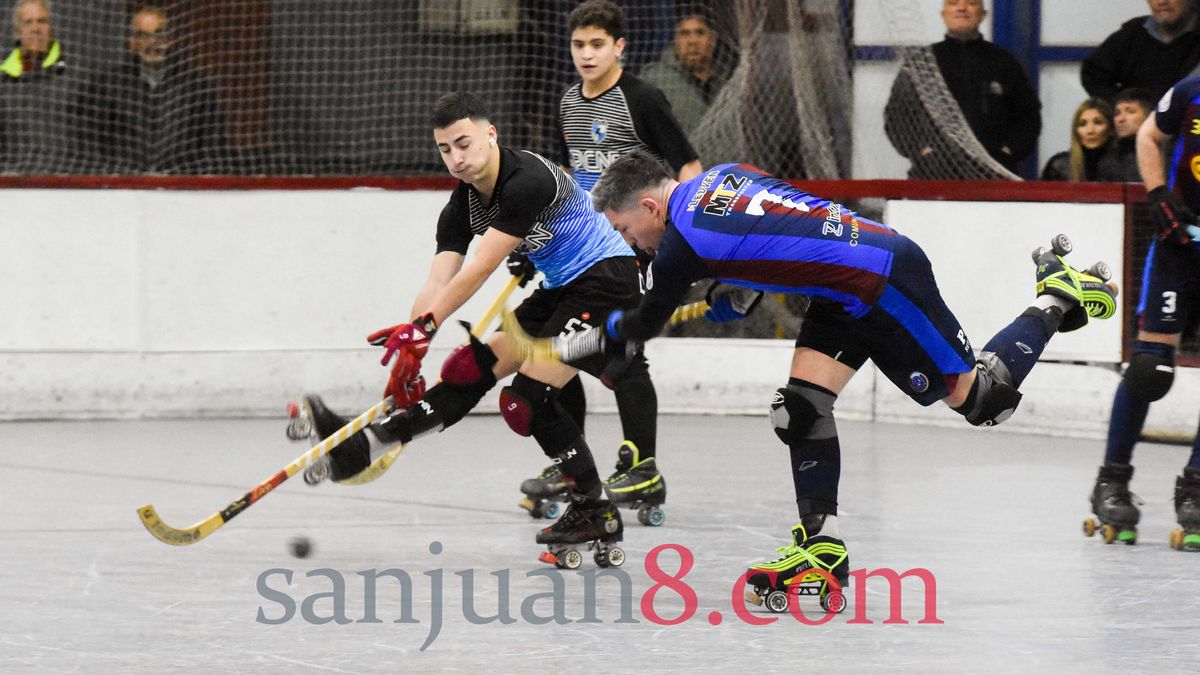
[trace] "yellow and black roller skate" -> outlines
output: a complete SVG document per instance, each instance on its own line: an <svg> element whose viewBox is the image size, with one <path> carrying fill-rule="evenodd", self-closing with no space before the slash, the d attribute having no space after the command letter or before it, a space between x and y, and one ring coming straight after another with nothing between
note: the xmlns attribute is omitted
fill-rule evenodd
<svg viewBox="0 0 1200 675"><path fill-rule="evenodd" d="M621 541L623 537L623 526L618 509L608 500L584 499L575 494L571 502L562 516L558 521L540 531L536 537L537 543L547 545L548 550L538 558L543 562L553 564L562 569L578 569L582 564L584 554L579 551L580 547L592 552L594 561L598 567L619 567L625 562L625 554L622 548L612 545Z"/></svg>
<svg viewBox="0 0 1200 675"><path fill-rule="evenodd" d="M1091 499L1091 507L1096 517L1083 520L1083 532L1089 538L1099 531L1106 545L1117 541L1130 545L1136 544L1137 536L1136 526L1140 519L1140 512L1137 506L1142 501L1127 489L1133 473L1133 466L1121 464L1106 464L1100 468Z"/></svg>
<svg viewBox="0 0 1200 675"><path fill-rule="evenodd" d="M747 584L752 588L746 592L746 600L757 605L765 605L770 612L780 613L787 611L793 595L818 595L821 607L827 612L840 613L846 608L846 590L849 580L848 553L843 541L838 536L836 516L824 514L809 514L802 517L801 522L792 528L792 544L778 549L783 555L775 560L754 565L747 570ZM830 584L827 578L816 570L825 572L836 581L836 586Z"/></svg>
<svg viewBox="0 0 1200 675"><path fill-rule="evenodd" d="M1068 332L1080 329L1088 323L1089 318L1108 319L1116 313L1116 300L1119 290L1111 280L1111 267L1103 261L1097 262L1083 272L1068 265L1063 258L1074 249L1071 240L1064 234L1058 234L1052 239L1050 248L1038 247L1032 253L1033 260L1037 266L1036 278L1037 282L1036 290L1038 295L1052 295L1065 301L1073 306L1065 312L1058 332Z"/></svg>
<svg viewBox="0 0 1200 675"><path fill-rule="evenodd" d="M639 523L650 526L661 526L665 520L665 514L662 507L666 500L666 483L659 471L654 457L640 459L637 446L632 441L624 441L618 451L618 462L616 466L616 472L605 481L604 489L616 506L636 510Z"/></svg>
<svg viewBox="0 0 1200 675"><path fill-rule="evenodd" d="M1170 537L1171 547L1177 550L1200 551L1200 469L1185 468L1182 475L1176 478L1174 500L1177 517L1180 528L1172 530Z"/></svg>
<svg viewBox="0 0 1200 675"><path fill-rule="evenodd" d="M558 516L560 511L559 503L569 501L568 492L569 484L564 479L558 465L549 465L537 477L524 480L519 488L526 496L517 504L529 513L530 517L552 519Z"/></svg>

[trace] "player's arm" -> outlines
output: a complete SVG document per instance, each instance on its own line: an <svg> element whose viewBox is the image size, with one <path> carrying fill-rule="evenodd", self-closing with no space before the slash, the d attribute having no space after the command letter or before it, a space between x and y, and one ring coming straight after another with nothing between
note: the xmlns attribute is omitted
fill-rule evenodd
<svg viewBox="0 0 1200 675"><path fill-rule="evenodd" d="M521 242L521 238L506 233L490 227L481 238L474 257L461 268L434 296L427 311L432 315L439 326L477 292L491 274Z"/></svg>
<svg viewBox="0 0 1200 675"><path fill-rule="evenodd" d="M462 268L466 256L455 251L446 250L436 254L431 264L426 280L417 294L410 313L410 320L418 318L428 312L432 302Z"/></svg>
<svg viewBox="0 0 1200 675"><path fill-rule="evenodd" d="M712 276L711 272L678 232L672 228L665 233L662 245L651 265L649 276L654 280L637 307L621 314L608 325L608 337L616 340L634 342L644 342L658 335L695 281Z"/></svg>
<svg viewBox="0 0 1200 675"><path fill-rule="evenodd" d="M1179 132L1188 104L1197 92L1200 80L1186 80L1169 90L1160 102L1154 114L1148 117L1139 129L1136 140L1138 166L1152 206L1151 212L1158 230L1158 239L1182 243L1187 243L1200 236L1200 231L1197 227L1197 215L1168 187L1162 147L1162 143L1170 136Z"/></svg>
<svg viewBox="0 0 1200 675"><path fill-rule="evenodd" d="M631 102L636 132L653 152L665 159L679 182L685 182L703 171L698 155L677 121L665 96L660 90L647 84Z"/></svg>

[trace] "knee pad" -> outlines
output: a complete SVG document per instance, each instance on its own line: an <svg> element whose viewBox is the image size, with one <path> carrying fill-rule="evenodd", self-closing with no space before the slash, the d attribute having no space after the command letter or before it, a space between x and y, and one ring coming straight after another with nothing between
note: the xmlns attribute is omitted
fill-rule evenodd
<svg viewBox="0 0 1200 675"><path fill-rule="evenodd" d="M469 344L460 346L453 351L443 364L441 372L441 379L445 382L453 384L469 385L491 378L494 385L494 376L491 368L497 363L498 359L492 349L470 334Z"/></svg>
<svg viewBox="0 0 1200 675"><path fill-rule="evenodd" d="M1134 346L1134 352L1123 377L1129 392L1135 399L1148 403L1160 400L1167 394L1173 383L1175 372L1174 348L1170 345L1137 341Z"/></svg>
<svg viewBox="0 0 1200 675"><path fill-rule="evenodd" d="M549 386L519 373L515 376L512 384L503 388L500 395L500 408L502 416L513 431L522 436L532 436L536 419L549 406Z"/></svg>
<svg viewBox="0 0 1200 675"><path fill-rule="evenodd" d="M990 427L1004 422L1014 413L1023 395L1013 385L1012 377L1007 367L994 352L981 352L977 361L972 394L968 398L968 403L973 403L968 410L967 405L954 409L961 414L974 426Z"/></svg>
<svg viewBox="0 0 1200 675"><path fill-rule="evenodd" d="M832 410L836 395L815 385L806 385L789 384L788 387L777 389L770 406L770 418L777 437L785 444L792 446L805 439L833 437L837 435L833 423Z"/></svg>

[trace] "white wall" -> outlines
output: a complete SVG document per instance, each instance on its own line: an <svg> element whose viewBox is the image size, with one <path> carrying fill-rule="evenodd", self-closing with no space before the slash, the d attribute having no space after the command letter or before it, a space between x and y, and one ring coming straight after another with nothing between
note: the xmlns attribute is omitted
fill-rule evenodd
<svg viewBox="0 0 1200 675"><path fill-rule="evenodd" d="M362 410L377 400L385 379L378 352L362 340L369 331L404 320L433 250L433 226L446 192L224 192L5 190L0 215L0 275L0 419L165 416L280 415L287 401L313 389L344 410ZM1033 297L1030 249L1061 229L1075 236L1077 261L1119 257L1119 208L1107 205L891 202L888 218L927 249L945 297L978 347ZM648 350L664 411L762 414L773 390L785 382L792 341L655 340ZM1117 379L1115 368L1042 364L1026 384L1023 412L1003 428L1101 435ZM923 410L867 367L840 397L840 417L959 425L962 421L939 405ZM1057 336L1047 353L1071 360L1114 360L1119 349L1116 319L1069 336ZM1194 425L1195 373L1188 371L1165 403L1155 407L1151 422L1186 434ZM426 376L436 378L439 364L463 333L454 325L445 327L426 363ZM506 280L502 270L460 315L474 321ZM587 379L592 410L613 410L612 395ZM479 410L495 411L494 395ZM705 363L701 378L694 364Z"/></svg>

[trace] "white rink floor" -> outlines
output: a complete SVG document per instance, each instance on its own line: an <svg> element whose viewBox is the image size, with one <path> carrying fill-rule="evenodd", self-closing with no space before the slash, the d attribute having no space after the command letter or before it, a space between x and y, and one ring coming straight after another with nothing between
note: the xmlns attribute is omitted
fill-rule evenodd
<svg viewBox="0 0 1200 675"><path fill-rule="evenodd" d="M536 523L516 507L519 481L541 468L545 460L531 440L512 435L497 416L472 417L446 433L414 442L388 475L368 486L307 488L297 476L201 543L173 548L151 538L136 518L135 507L152 502L167 523L184 528L227 504L305 449L283 439L284 420L242 420L0 424L0 507L7 516L0 528L0 672L522 672L915 671L1185 672L1200 658L1200 555L1171 551L1166 538L1174 523L1170 494L1188 449L1153 445L1139 446L1134 490L1145 500L1140 544L1129 548L1082 537L1080 527L1102 444L982 431L843 422L842 530L855 568L928 568L937 578L936 625L920 625L925 603L919 581L904 581L903 625L883 625L889 614L887 584L880 578L867 583L866 625L851 623L856 606L822 626L805 626L788 614L769 626L747 626L733 613L731 586L748 563L773 556L796 516L786 454L764 417L663 417L660 421L661 464L670 486L666 525L653 530L626 518L633 623L616 623L622 613L618 580L600 579L593 613L600 623L585 623L584 577L561 573L564 623L532 624L521 616L524 601L537 616L553 616L552 578L525 574L554 569L537 561ZM699 595L696 615L681 625L656 625L640 608L651 582L642 566L648 550L661 543L681 544L694 553L695 566L682 580ZM397 581L380 578L374 613L381 622L366 624L362 570L405 570L414 581L409 603L415 623L393 623L403 612ZM483 616L497 613L497 570L508 570L510 624L476 624L464 619L462 570L474 570L474 608ZM604 474L614 461L619 427L612 416L593 416L588 424ZM292 598L296 615L281 626L256 622L283 616L284 604L260 595L256 580L271 568L294 569L293 587L279 575L266 577L267 593ZM345 580L345 624L313 624L302 617L306 597L313 619L335 615L331 576ZM653 604L662 617L678 617L684 604L673 590L662 589ZM316 552L305 561L289 557L286 541L299 533L313 538ZM441 610L439 633L430 637L436 606ZM670 552L660 562L670 572L678 566ZM802 606L814 620L820 616L814 600ZM440 602L432 577L441 569Z"/></svg>

